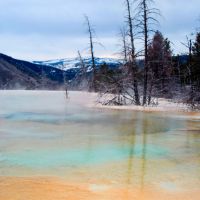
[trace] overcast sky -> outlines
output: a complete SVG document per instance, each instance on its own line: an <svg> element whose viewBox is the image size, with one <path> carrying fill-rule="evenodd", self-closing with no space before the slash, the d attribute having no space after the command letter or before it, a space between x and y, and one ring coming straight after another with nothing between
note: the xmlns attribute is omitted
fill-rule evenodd
<svg viewBox="0 0 200 200"><path fill-rule="evenodd" d="M118 45L119 41L118 35L120 27L123 26L125 13L124 0L0 0L0 52L17 58L29 60L45 60L58 58L77 57L77 50L79 50L86 56L88 43L87 38L86 26L84 22L84 14L88 15L96 31L98 41L102 43L105 47L97 46L95 54L100 57L115 57L119 49ZM155 0L155 7L159 8L162 14L160 21L160 25L156 28L163 32L165 36L169 38L173 43L174 52L179 53L186 51L180 42L185 41L185 36L195 31L200 24L198 20L200 16L200 0Z"/></svg>

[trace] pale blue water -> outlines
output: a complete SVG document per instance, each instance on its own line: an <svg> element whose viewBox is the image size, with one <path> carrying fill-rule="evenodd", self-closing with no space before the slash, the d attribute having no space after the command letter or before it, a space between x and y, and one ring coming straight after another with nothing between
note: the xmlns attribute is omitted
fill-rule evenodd
<svg viewBox="0 0 200 200"><path fill-rule="evenodd" d="M94 167L95 168L109 165L113 163L127 164L129 169L120 169L121 173L128 170L133 169L142 170L143 175L147 177L152 176L180 171L181 175L188 173L193 177L195 183L199 181L200 176L199 172L200 168L200 121L181 114L173 113L146 113L129 111L115 111L84 108L66 100L60 92L55 98L52 93L42 93L36 98L35 93L28 92L22 95L10 94L0 96L0 175L8 176L14 174L19 176L23 174L22 170L26 171L26 175L41 175L44 170L49 175L53 174L60 175L59 169L66 169L68 172L74 168L79 169L87 167ZM112 169L117 175L118 165ZM162 163L160 169L158 169L158 163ZM132 178L138 174L130 176ZM137 166L142 162L141 166ZM109 172L101 172L106 174Z"/></svg>

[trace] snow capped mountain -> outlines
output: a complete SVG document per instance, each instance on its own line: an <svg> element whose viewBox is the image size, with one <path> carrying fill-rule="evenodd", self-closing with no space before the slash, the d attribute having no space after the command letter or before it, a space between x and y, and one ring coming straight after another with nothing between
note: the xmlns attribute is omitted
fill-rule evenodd
<svg viewBox="0 0 200 200"><path fill-rule="evenodd" d="M46 61L33 61L34 64L44 65L53 67L67 71L70 70L80 69L81 66L80 61L78 58L67 58L65 59L50 60ZM119 59L107 58L95 58L95 62L97 67L105 63L110 67L117 67L120 65L120 61ZM84 58L83 60L88 69L88 72L91 71L92 62L91 58Z"/></svg>

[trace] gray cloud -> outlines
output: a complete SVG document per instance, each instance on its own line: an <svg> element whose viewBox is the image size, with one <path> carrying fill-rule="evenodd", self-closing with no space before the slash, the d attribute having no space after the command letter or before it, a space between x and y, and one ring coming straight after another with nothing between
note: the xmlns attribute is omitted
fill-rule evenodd
<svg viewBox="0 0 200 200"><path fill-rule="evenodd" d="M97 47L96 52L97 56L113 56L117 51L117 46L118 40L117 36L120 26L122 26L124 21L125 10L123 6L123 0L38 0L4 0L0 2L0 42L1 52L20 58L27 59L48 59L60 57L68 57L76 56L76 51L80 48L86 55L87 39L86 27L84 24L84 19L83 15L87 14L90 18L99 39L104 44L105 48ZM174 48L177 53L185 50L182 47L179 42L185 39L185 35L195 30L198 25L198 20L200 3L199 0L156 0L156 7L160 8L161 12L163 16L160 20L160 27L158 27L174 44Z"/></svg>

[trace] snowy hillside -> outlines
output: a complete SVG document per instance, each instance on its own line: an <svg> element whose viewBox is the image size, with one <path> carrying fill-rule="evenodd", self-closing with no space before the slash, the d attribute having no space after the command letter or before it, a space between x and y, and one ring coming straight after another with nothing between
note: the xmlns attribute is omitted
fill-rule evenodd
<svg viewBox="0 0 200 200"><path fill-rule="evenodd" d="M67 59L59 59L55 60L41 61L33 61L34 65L35 64L45 65L53 67L67 71L73 69L79 69L81 65L80 64L80 60L77 58L71 58ZM119 66L120 62L121 61L117 59L107 58L95 58L95 62L97 67L105 63L110 67L115 67ZM92 63L91 58L84 58L83 60L85 64L88 68L88 71L91 71L91 67Z"/></svg>

